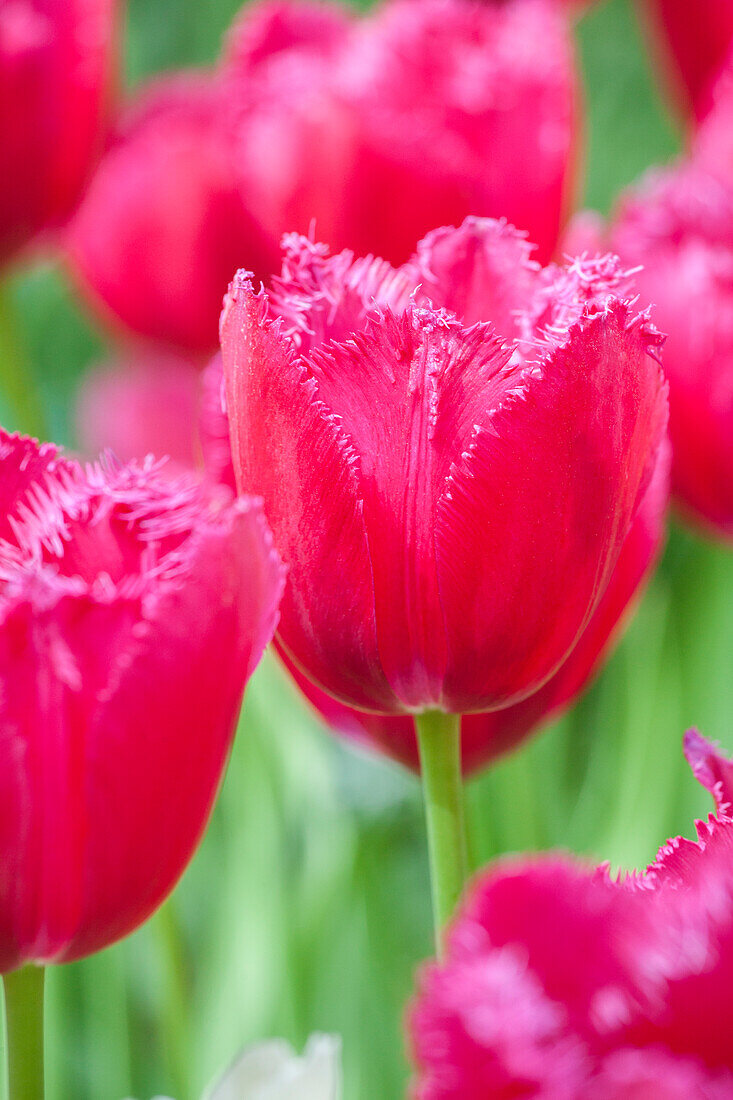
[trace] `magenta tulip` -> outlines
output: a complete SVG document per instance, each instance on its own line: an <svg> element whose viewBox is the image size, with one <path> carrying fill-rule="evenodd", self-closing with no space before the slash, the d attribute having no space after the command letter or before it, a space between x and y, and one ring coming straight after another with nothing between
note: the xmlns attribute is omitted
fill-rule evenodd
<svg viewBox="0 0 733 1100"><path fill-rule="evenodd" d="M729 48L733 42L733 6L729 0L675 0L645 0L642 10L647 16L659 62L670 86L686 113L699 118L705 114L710 104L710 91L723 66Z"/></svg>
<svg viewBox="0 0 733 1100"><path fill-rule="evenodd" d="M234 180L226 118L226 93L215 75L187 73L158 79L131 104L90 186L68 236L68 248L74 271L104 318L115 325L202 356L215 346L217 317L230 275L244 256L254 267L268 269L275 255L246 210Z"/></svg>
<svg viewBox="0 0 733 1100"><path fill-rule="evenodd" d="M225 766L245 683L272 634L284 576L258 503L220 491L209 495L191 479L164 477L156 463L122 466L111 462L83 467L60 456L54 447L4 433L0 438L0 705L2 734L0 788L0 971L78 958L106 946L142 923L175 885L202 834Z"/></svg>
<svg viewBox="0 0 733 1100"><path fill-rule="evenodd" d="M697 164L684 165L651 175L624 197L609 236L611 247L629 264L642 266L635 279L644 300L655 302L654 319L668 336L663 363L670 387L670 435L673 447L672 489L687 513L711 530L730 538L733 534L733 186Z"/></svg>
<svg viewBox="0 0 733 1100"><path fill-rule="evenodd" d="M71 213L102 146L109 105L118 10L117 0L6 0L0 7L0 144L4 161L0 186L0 261L5 262L40 232L58 227Z"/></svg>
<svg viewBox="0 0 733 1100"><path fill-rule="evenodd" d="M612 883L604 869L594 871L561 855L506 861L479 874L449 931L445 962L424 968L409 1022L417 1073L413 1094L416 1100L479 1100L517 1097L586 1100L726 1100L733 1095L733 1058L729 1038L733 944L733 819L711 816L709 823L698 823L698 842L674 837L643 875ZM715 761L714 767L729 776L732 765L698 740L693 751Z"/></svg>
<svg viewBox="0 0 733 1100"><path fill-rule="evenodd" d="M662 338L626 296L626 278L611 258L544 270L529 260L529 245L502 222L468 220L459 230L438 230L423 242L414 261L399 270L371 257L360 261L299 239L291 239L283 273L270 292L256 293L244 272L232 284L220 326L235 469L241 489L263 496L265 511L290 572L278 638L289 657L318 686L348 705L384 713L477 712L515 703L543 685L566 658L605 593L653 467L666 422L665 389L656 356Z"/></svg>
<svg viewBox="0 0 733 1100"><path fill-rule="evenodd" d="M245 265L262 277L276 270L282 233L315 231L336 248L347 247L404 262L420 237L434 225L460 221L470 213L507 217L531 234L546 261L554 250L574 189L579 127L577 81L569 19L555 0L516 0L496 6L467 0L395 0L360 17L339 3L269 1L247 6L232 28L215 72L168 77L142 92L100 166L68 240L72 264L95 305L109 319L134 332L198 354L213 352L219 304L236 265Z"/></svg>

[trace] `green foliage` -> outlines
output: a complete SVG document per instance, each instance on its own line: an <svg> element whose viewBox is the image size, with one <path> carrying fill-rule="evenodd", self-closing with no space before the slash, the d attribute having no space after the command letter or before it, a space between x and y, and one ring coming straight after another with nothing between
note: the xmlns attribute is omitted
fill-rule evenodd
<svg viewBox="0 0 733 1100"><path fill-rule="evenodd" d="M400 1027L416 964L432 952L428 871L418 782L397 767L339 745L307 712L273 660L266 660L250 687L232 760L208 833L182 883L162 913L130 940L82 963L49 974L49 1100L146 1100L156 1092L192 1100L244 1043L272 1034L302 1044L311 1030L333 1030L343 1034L347 1100L391 1100L403 1094L407 1071ZM733 750L730 654L733 649L733 606L720 595L729 590L733 571L731 553L675 527L659 570L621 645L597 682L571 714L499 766L470 783L468 810L476 864L507 851L559 846L627 868L645 863L669 834L687 832L709 806L681 761L681 733L692 723ZM643 44L628 2L608 0L583 19L579 31L588 113L586 202L607 211L619 189L651 163L673 154L677 140L647 71ZM52 436L73 442L73 392L83 371L102 349L60 272L44 267L15 275L11 289L23 315L30 376L38 383ZM238 0L131 0L127 71L133 83L162 68L211 61Z"/></svg>

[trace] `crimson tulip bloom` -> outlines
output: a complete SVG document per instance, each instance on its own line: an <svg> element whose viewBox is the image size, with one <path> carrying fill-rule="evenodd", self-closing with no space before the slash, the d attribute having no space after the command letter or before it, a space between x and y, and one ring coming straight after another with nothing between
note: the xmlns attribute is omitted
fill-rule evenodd
<svg viewBox="0 0 733 1100"><path fill-rule="evenodd" d="M270 293L256 293L244 272L234 280L221 318L222 348L235 468L241 490L260 493L276 542L290 570L278 638L290 658L323 690L356 708L396 714L437 709L456 713L489 710L518 701L543 685L567 656L606 590L655 460L666 421L666 396L656 354L662 338L624 295L624 276L612 258L543 270L531 261L523 237L502 223L469 219L459 230L438 230L421 244L416 259L400 270L369 257L360 261L299 239L291 240L282 275Z"/></svg>
<svg viewBox="0 0 733 1100"><path fill-rule="evenodd" d="M3 734L0 785L0 972L12 971L27 962L46 963L75 959L108 945L143 922L174 886L199 840L214 799L231 742L244 685L272 634L284 576L258 503L219 492L210 496L192 480L164 477L156 464L120 466L110 462L84 468L27 438L2 434L0 441L0 704Z"/></svg>
<svg viewBox="0 0 733 1100"><path fill-rule="evenodd" d="M168 78L143 92L102 163L69 237L69 254L86 290L106 315L136 333L200 355L215 350L215 318L232 271L242 263L262 277L276 270L282 233L316 231L334 245L405 261L428 229L476 213L507 217L529 232L547 260L554 250L574 184L578 125L577 82L569 20L554 0L515 0L498 6L465 0L394 1L358 17L340 4L269 1L247 6L233 27L216 71Z"/></svg>
<svg viewBox="0 0 733 1100"><path fill-rule="evenodd" d="M685 110L697 118L704 116L710 106L710 92L713 84L723 67L729 48L733 42L733 7L728 0L695 0L694 5L688 0L647 0L643 9L648 15L654 42L663 68Z"/></svg>
<svg viewBox="0 0 733 1100"><path fill-rule="evenodd" d="M733 1058L729 1038L733 949L733 820L728 816L711 817L708 823L698 823L698 842L674 837L642 877L616 882L561 855L506 861L479 874L450 930L445 964L425 967L409 1021L417 1072L413 1094L417 1100L474 1100L520 1096L569 1100L630 1100L641 1096L660 1100L723 1100L733 1095ZM733 795L729 782L731 765L698 739L691 750L724 776L726 803Z"/></svg>
<svg viewBox="0 0 733 1100"><path fill-rule="evenodd" d="M73 210L97 154L101 151L111 89L112 64L118 0L13 0L0 6L0 145L3 151L3 170L0 185L0 262L5 262L41 231L59 226Z"/></svg>
<svg viewBox="0 0 733 1100"><path fill-rule="evenodd" d="M627 263L644 266L635 279L644 299L655 303L655 319L668 336L665 352L665 369L670 385L670 435L673 447L672 489L687 512L712 530L730 537L733 533L733 187L697 164L689 164L651 175L624 197L610 233L611 246Z"/></svg>
<svg viewBox="0 0 733 1100"><path fill-rule="evenodd" d="M493 712L465 715L460 725L463 773L474 772L522 742L539 726L548 722L572 705L600 668L649 576L663 543L669 488L669 448L666 444L660 450L655 471L635 516L607 588L589 622L568 658L544 686L519 703ZM368 748L380 750L413 770L419 770L420 760L413 721L408 716L387 716L359 711L342 704L318 688L281 653L290 672L309 701L335 731Z"/></svg>
<svg viewBox="0 0 733 1100"><path fill-rule="evenodd" d="M234 179L226 118L226 93L218 76L190 73L161 78L142 92L123 117L115 137L91 183L66 241L74 270L104 316L129 330L201 356L215 346L217 317L228 280L243 255L256 267L268 270L276 250L267 244L243 202Z"/></svg>

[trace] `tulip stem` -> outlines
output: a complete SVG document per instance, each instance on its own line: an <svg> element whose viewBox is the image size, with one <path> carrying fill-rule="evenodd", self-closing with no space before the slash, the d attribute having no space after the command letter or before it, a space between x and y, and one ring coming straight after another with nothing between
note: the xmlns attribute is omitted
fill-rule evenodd
<svg viewBox="0 0 733 1100"><path fill-rule="evenodd" d="M0 394L5 408L13 422L12 427L29 435L42 439L47 438L45 418L37 390L24 353L23 342L17 321L15 305L13 301L11 287L6 283L0 282Z"/></svg>
<svg viewBox="0 0 733 1100"><path fill-rule="evenodd" d="M44 1100L44 968L29 965L17 970L3 975L7 1044L8 1085L7 1100Z"/></svg>
<svg viewBox="0 0 733 1100"><path fill-rule="evenodd" d="M460 739L461 716L434 711L414 716L414 720L419 747L427 826L430 870L437 952L440 959L443 952L443 935L463 889L468 873L468 863L463 798Z"/></svg>

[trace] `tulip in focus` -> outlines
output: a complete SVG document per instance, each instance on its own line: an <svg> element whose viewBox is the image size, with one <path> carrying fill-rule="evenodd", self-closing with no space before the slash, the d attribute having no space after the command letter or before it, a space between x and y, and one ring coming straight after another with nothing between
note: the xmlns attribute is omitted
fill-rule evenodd
<svg viewBox="0 0 733 1100"><path fill-rule="evenodd" d="M479 874L449 932L446 960L423 969L408 1022L417 1072L413 1094L416 1100L480 1100L521 1096L567 1100L727 1100L733 1095L733 1056L730 1043L731 979L733 972L733 820L722 813L699 825L696 843L678 836L667 844L644 874L613 883L604 868L595 871L562 855L506 860ZM718 809L732 804L731 765L696 734L688 734L686 747L698 772L715 773Z"/></svg>
<svg viewBox="0 0 733 1100"><path fill-rule="evenodd" d="M655 51L667 81L686 113L698 119L704 116L710 105L711 89L722 68L733 39L733 4L726 0L646 0L640 6L648 22Z"/></svg>
<svg viewBox="0 0 733 1100"><path fill-rule="evenodd" d="M644 300L654 302L654 319L668 336L663 363L670 387L670 433L673 449L672 485L678 501L694 519L729 539L733 534L733 187L695 162L652 174L625 196L610 232L610 246L629 264L642 266L635 279Z"/></svg>
<svg viewBox="0 0 733 1100"><path fill-rule="evenodd" d="M258 502L205 491L190 478L168 478L153 461L122 466L110 461L83 467L26 437L0 435L0 607L2 767L0 771L0 971L8 972L28 963L58 963L88 955L130 932L150 915L178 881L205 827L227 759L244 687L274 629L284 576Z"/></svg>
<svg viewBox="0 0 733 1100"><path fill-rule="evenodd" d="M245 272L233 282L221 319L222 349L235 467L240 489L261 494L275 540L290 570L277 638L289 657L318 686L349 706L391 714L485 711L519 701L544 684L566 658L604 595L655 463L666 420L666 396L656 355L662 338L626 296L624 274L612 258L541 269L529 259L529 246L504 223L469 219L459 230L436 230L422 243L414 260L399 270L380 260L336 254L302 239L291 239L283 271L270 292L256 292Z"/></svg>
<svg viewBox="0 0 733 1100"><path fill-rule="evenodd" d="M59 226L72 213L97 155L101 152L109 105L118 10L117 0L5 0L0 6L0 145L3 151L3 168L0 186L0 262L5 263L39 233Z"/></svg>

